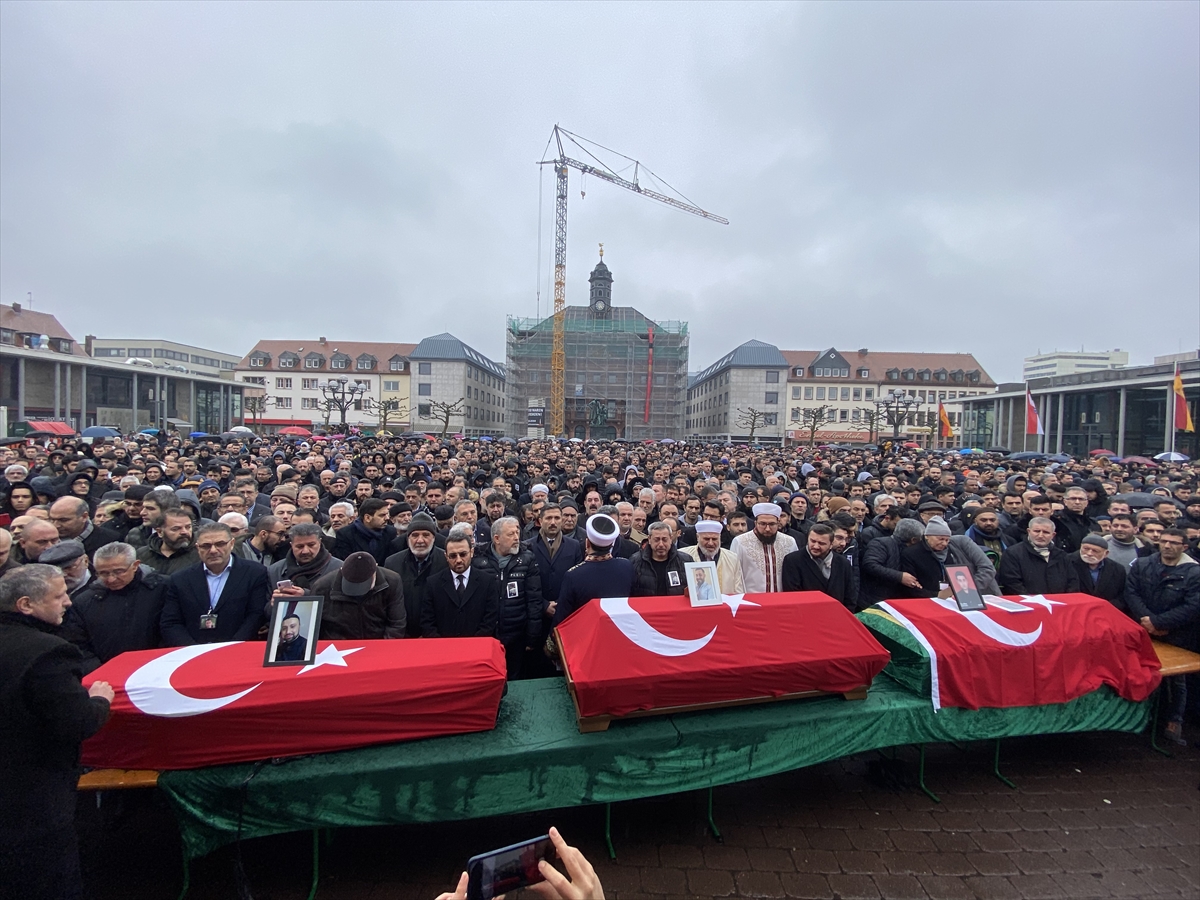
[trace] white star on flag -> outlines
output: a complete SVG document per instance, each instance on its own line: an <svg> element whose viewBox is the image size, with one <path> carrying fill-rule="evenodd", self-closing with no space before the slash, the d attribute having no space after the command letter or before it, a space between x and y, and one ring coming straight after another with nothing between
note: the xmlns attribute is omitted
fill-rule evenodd
<svg viewBox="0 0 1200 900"><path fill-rule="evenodd" d="M1066 605L1066 603L1061 601L1054 601L1042 595L1036 595L1032 596L1022 596L1022 603L1026 604L1042 606L1052 615L1053 613L1053 606L1062 605Z"/></svg>
<svg viewBox="0 0 1200 900"><path fill-rule="evenodd" d="M296 674L303 674L324 665L332 665L344 667L348 667L345 657L364 648L360 647L339 651L334 644L330 644L316 655L314 663L305 666Z"/></svg>
<svg viewBox="0 0 1200 900"><path fill-rule="evenodd" d="M744 600L744 595L721 595L721 602L730 607L732 616L735 618L738 610L741 606L759 606L761 605L751 601Z"/></svg>

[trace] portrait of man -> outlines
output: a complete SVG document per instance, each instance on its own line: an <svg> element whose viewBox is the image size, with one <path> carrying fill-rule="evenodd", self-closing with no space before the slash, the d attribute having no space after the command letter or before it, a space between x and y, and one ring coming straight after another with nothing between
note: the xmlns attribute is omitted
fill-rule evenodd
<svg viewBox="0 0 1200 900"><path fill-rule="evenodd" d="M685 568L691 605L696 606L718 605L720 601L719 584L715 561L685 563Z"/></svg>
<svg viewBox="0 0 1200 900"><path fill-rule="evenodd" d="M987 608L968 566L946 566L946 572L954 598L960 611L981 611Z"/></svg>
<svg viewBox="0 0 1200 900"><path fill-rule="evenodd" d="M323 597L306 596L298 599L277 596L271 605L267 646L264 662L264 666L289 665L308 665L314 663Z"/></svg>

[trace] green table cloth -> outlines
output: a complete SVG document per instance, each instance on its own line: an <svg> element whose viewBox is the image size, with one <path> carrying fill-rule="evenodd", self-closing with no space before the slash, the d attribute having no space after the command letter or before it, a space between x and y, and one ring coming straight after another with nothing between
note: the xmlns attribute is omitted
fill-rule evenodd
<svg viewBox="0 0 1200 900"><path fill-rule="evenodd" d="M237 838L240 811L242 838L324 827L352 827L468 819L641 798L734 783L767 776L875 749L908 744L989 739L1034 734L1107 730L1136 732L1146 726L1150 704L1125 701L1106 688L1062 705L998 710L933 710L927 692L923 697L886 678L878 678L864 701L848 701L836 696L614 722L606 732L580 734L565 684L556 678L511 683L494 731L343 751L263 765L243 792L242 786L256 766L243 764L162 773L159 783L178 813L186 856L199 857Z"/></svg>

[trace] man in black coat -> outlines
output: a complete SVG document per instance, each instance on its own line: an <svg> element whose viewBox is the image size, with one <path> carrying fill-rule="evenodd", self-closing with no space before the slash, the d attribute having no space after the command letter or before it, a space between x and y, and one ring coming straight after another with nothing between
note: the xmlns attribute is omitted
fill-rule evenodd
<svg viewBox="0 0 1200 900"><path fill-rule="evenodd" d="M913 590L920 591L920 581L913 574L902 570L902 553L906 548L923 540L923 530L919 521L912 519L900 519L890 533L873 538L861 555L861 572L859 608L863 609L883 600L913 596Z"/></svg>
<svg viewBox="0 0 1200 900"><path fill-rule="evenodd" d="M386 501L372 497L364 501L359 508L359 517L350 524L337 531L332 556L344 560L355 552L369 552L379 564L383 564L392 552L391 546L396 537L396 530L389 522L389 507Z"/></svg>
<svg viewBox="0 0 1200 900"><path fill-rule="evenodd" d="M685 563L691 560L681 555L672 545L672 531L665 522L655 522L649 526L649 534L646 546L629 559L635 573L631 596L679 596L684 594L687 587Z"/></svg>
<svg viewBox="0 0 1200 900"><path fill-rule="evenodd" d="M411 637L420 637L422 632L422 611L426 600L428 580L434 575L448 568L445 551L435 545L436 526L432 519L424 514L417 514L409 524L406 536L407 548L388 556L384 564L385 568L400 575L406 612L406 636Z"/></svg>
<svg viewBox="0 0 1200 900"><path fill-rule="evenodd" d="M1055 544L1069 554L1077 551L1086 535L1099 532L1099 526L1087 515L1088 497L1084 488L1076 486L1066 489L1063 500L1064 508L1052 517L1056 527L1055 536Z"/></svg>
<svg viewBox="0 0 1200 900"><path fill-rule="evenodd" d="M93 557L97 578L73 601L62 626L62 635L82 652L85 673L90 672L125 651L153 649L161 646L160 621L169 582L168 578L153 572L143 573L133 547L122 543L114 543L102 548Z"/></svg>
<svg viewBox="0 0 1200 900"><path fill-rule="evenodd" d="M83 668L79 650L56 634L70 603L62 574L52 566L29 564L0 578L0 719L5 723L0 732L0 883L3 896L31 900L80 900L83 890L74 820L81 743L102 728L115 693L107 682L97 682L87 691L81 685Z"/></svg>
<svg viewBox="0 0 1200 900"><path fill-rule="evenodd" d="M104 526L97 527L90 520L90 509L87 502L78 497L61 497L52 504L49 511L50 521L55 527L61 540L75 539L81 542L89 558L103 545L119 541L120 537L116 532Z"/></svg>
<svg viewBox="0 0 1200 900"><path fill-rule="evenodd" d="M202 560L200 564L184 569L171 577L161 619L163 646L175 647L204 643L251 640L258 635L271 594L266 566L233 555L234 539L227 526L215 523L202 525L197 534L196 547Z"/></svg>
<svg viewBox="0 0 1200 900"><path fill-rule="evenodd" d="M537 648L542 629L544 606L540 574L533 552L521 546L521 527L515 517L503 517L491 524L491 543L479 547L472 560L472 569L493 576L501 586L501 603L498 621L497 637L505 647L508 679L515 680L521 677L525 656Z"/></svg>
<svg viewBox="0 0 1200 900"><path fill-rule="evenodd" d="M486 571L471 569L472 543L468 538L455 536L447 539L446 557L448 568L431 576L427 584L425 601L421 608L422 637L465 637L478 636L495 637L501 604L501 587L497 578Z"/></svg>
<svg viewBox="0 0 1200 900"><path fill-rule="evenodd" d="M1036 516L1028 520L1026 540L1007 549L1002 556L997 574L997 579L1002 593L1010 595L1078 592L1079 579L1068 554L1054 544L1055 525L1048 517Z"/></svg>
<svg viewBox="0 0 1200 900"><path fill-rule="evenodd" d="M1126 568L1108 559L1108 544L1101 536L1089 534L1083 538L1079 550L1070 557L1075 568L1081 592L1107 600L1123 612L1127 611L1125 596L1126 578Z"/></svg>
<svg viewBox="0 0 1200 900"><path fill-rule="evenodd" d="M817 523L810 528L806 546L784 556L780 583L784 592L799 591L818 591L833 597L853 612L857 608L857 598L850 562L842 555L833 551L833 529L823 523Z"/></svg>

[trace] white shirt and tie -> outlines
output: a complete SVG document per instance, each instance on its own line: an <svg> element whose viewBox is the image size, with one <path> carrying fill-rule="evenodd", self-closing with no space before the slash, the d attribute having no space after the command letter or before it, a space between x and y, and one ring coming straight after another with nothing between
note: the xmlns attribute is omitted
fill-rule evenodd
<svg viewBox="0 0 1200 900"><path fill-rule="evenodd" d="M471 567L469 566L462 574L454 574L455 584L456 589L460 595L464 595L468 585L471 571Z"/></svg>

